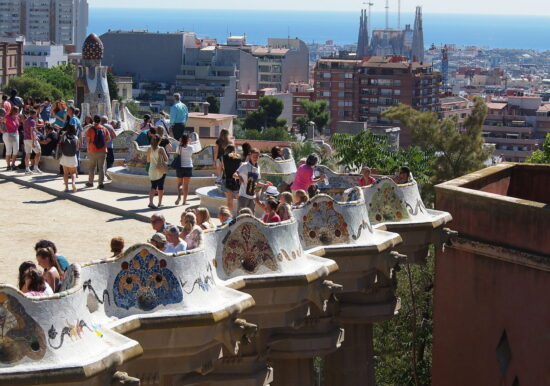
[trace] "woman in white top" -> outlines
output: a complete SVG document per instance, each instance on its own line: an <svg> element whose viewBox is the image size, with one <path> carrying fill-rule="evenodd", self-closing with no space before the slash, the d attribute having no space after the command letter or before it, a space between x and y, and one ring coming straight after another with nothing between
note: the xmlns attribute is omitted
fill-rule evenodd
<svg viewBox="0 0 550 386"><path fill-rule="evenodd" d="M160 136L156 134L151 137L151 146L147 153L147 160L150 164L148 174L151 181L151 188L149 194L149 208L155 209L162 206L162 202L164 191L164 183L166 176L168 166L168 156L165 150L159 145L160 141ZM159 200L157 206L153 205L153 201L155 194L157 191Z"/></svg>
<svg viewBox="0 0 550 386"><path fill-rule="evenodd" d="M192 158L193 152L193 148L189 146L190 140L189 136L185 133L180 139L180 145L179 145L176 153L180 156L181 162L179 166L176 170L177 175L177 179L178 195L175 205L179 205L181 198L183 192L183 205L186 205L189 187L189 181L192 176L193 164Z"/></svg>

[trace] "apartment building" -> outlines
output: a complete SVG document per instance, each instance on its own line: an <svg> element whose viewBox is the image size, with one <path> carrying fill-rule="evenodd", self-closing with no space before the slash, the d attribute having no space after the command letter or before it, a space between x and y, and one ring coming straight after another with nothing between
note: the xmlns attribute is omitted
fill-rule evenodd
<svg viewBox="0 0 550 386"><path fill-rule="evenodd" d="M472 111L472 102L465 98L458 96L450 96L448 97L440 98L440 103L441 107L439 115L441 119L456 117L458 126L460 128L462 128L464 122L467 117L471 115Z"/></svg>
<svg viewBox="0 0 550 386"><path fill-rule="evenodd" d="M439 92L441 84L441 76L439 72L434 72L431 65L417 62L411 62L403 57L389 56L391 57L370 57L363 60L343 59L322 59L316 63L314 73L316 98L328 101L332 119L330 129L334 131L338 121L352 121L367 122L371 125L389 125L393 123L381 115L386 110L401 103L407 104L420 111L432 111L436 112L440 111ZM409 146L411 141L410 129L402 127L400 142L404 146Z"/></svg>
<svg viewBox="0 0 550 386"><path fill-rule="evenodd" d="M63 45L56 45L43 41L38 41L31 43L25 43L23 49L23 61L24 67L40 67L49 68L68 63L68 56Z"/></svg>
<svg viewBox="0 0 550 386"><path fill-rule="evenodd" d="M0 85L2 88L6 86L12 77L21 76L23 67L22 63L23 43L22 41L0 41Z"/></svg>
<svg viewBox="0 0 550 386"><path fill-rule="evenodd" d="M521 162L532 155L533 151L543 146L545 134L550 132L550 104L543 104L542 97L538 96L509 96L505 97L493 98L487 103L488 111L487 117L483 129L483 135L486 143L495 144L495 155L501 157L504 161Z"/></svg>
<svg viewBox="0 0 550 386"><path fill-rule="evenodd" d="M50 41L60 45L71 44L81 47L86 37L86 31L88 23L88 0L0 0L0 34L19 34L24 35L27 41Z"/></svg>

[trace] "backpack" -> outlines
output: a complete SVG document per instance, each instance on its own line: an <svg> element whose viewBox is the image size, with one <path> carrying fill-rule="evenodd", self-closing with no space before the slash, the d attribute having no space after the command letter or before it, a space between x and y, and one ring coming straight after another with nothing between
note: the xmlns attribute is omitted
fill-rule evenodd
<svg viewBox="0 0 550 386"><path fill-rule="evenodd" d="M101 128L94 128L94 138L93 142L94 146L98 149L105 147L105 137L104 130Z"/></svg>
<svg viewBox="0 0 550 386"><path fill-rule="evenodd" d="M62 154L69 157L75 156L77 152L77 138L73 135L66 135L63 141L62 146Z"/></svg>

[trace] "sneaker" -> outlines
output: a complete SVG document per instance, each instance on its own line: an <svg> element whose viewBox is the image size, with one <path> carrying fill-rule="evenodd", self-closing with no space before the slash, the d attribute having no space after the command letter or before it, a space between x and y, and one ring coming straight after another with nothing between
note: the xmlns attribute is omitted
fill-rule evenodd
<svg viewBox="0 0 550 386"><path fill-rule="evenodd" d="M152 209L157 209L157 208L153 203L149 203L148 207Z"/></svg>
<svg viewBox="0 0 550 386"><path fill-rule="evenodd" d="M98 187L98 189L104 189L104 184L99 184Z"/></svg>
<svg viewBox="0 0 550 386"><path fill-rule="evenodd" d="M25 171L25 175L31 175L32 173L32 171L28 168L26 168Z"/></svg>
<svg viewBox="0 0 550 386"><path fill-rule="evenodd" d="M93 183L89 183L89 182L84 185L87 187L93 187L94 186Z"/></svg>
<svg viewBox="0 0 550 386"><path fill-rule="evenodd" d="M40 174L43 172L37 167L36 167L31 171L36 174Z"/></svg>

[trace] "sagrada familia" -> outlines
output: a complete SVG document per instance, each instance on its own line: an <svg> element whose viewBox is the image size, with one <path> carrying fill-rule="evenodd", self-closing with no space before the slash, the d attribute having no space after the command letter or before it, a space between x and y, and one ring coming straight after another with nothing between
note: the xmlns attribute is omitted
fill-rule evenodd
<svg viewBox="0 0 550 386"><path fill-rule="evenodd" d="M390 28L378 29L372 30L372 36L369 36L370 22L366 9L361 11L357 50L357 57L361 58L369 56L387 56L391 55L406 56L412 61L420 62L424 60L424 43L423 32L422 11L422 7L416 7L414 27L412 30L410 24L406 25L404 30L399 28L395 29Z"/></svg>

